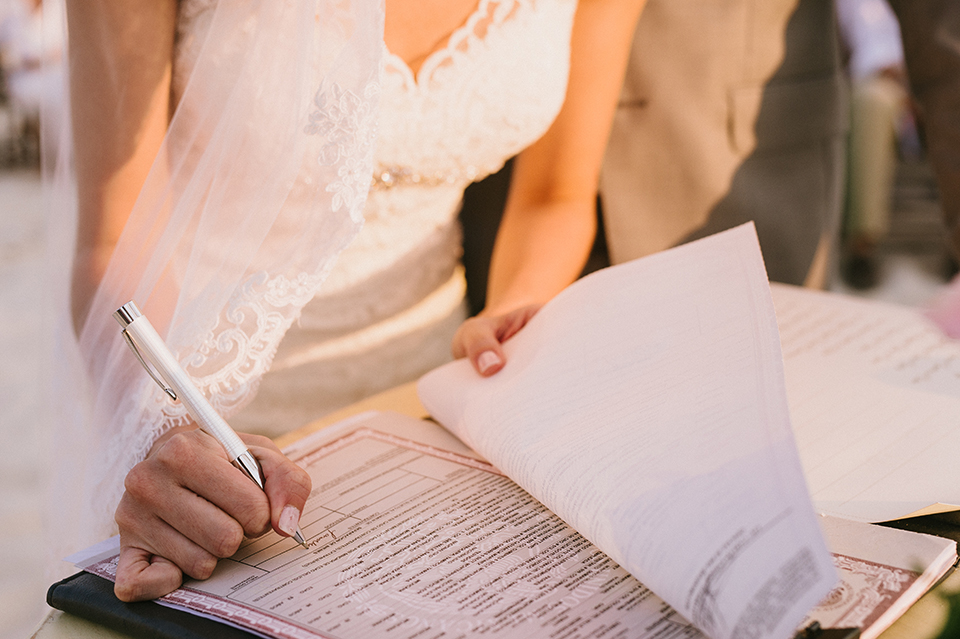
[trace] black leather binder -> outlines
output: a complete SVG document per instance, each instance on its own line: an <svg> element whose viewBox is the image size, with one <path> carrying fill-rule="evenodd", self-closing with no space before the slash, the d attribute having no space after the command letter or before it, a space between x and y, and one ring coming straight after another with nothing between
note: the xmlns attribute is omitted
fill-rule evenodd
<svg viewBox="0 0 960 639"><path fill-rule="evenodd" d="M47 593L47 603L52 607L89 620L130 636L147 639L253 639L259 636L222 623L157 604L151 601L132 603L121 602L114 594L112 582L90 573L80 572L50 586Z"/></svg>

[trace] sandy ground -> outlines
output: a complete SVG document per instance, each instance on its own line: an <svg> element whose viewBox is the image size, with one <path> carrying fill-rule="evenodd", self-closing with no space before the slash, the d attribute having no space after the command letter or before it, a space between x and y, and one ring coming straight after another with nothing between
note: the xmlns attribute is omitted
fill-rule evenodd
<svg viewBox="0 0 960 639"><path fill-rule="evenodd" d="M49 353L37 316L43 302L44 225L39 174L34 171L0 172L0 438L5 444L0 464L0 637L18 638L28 636L48 609L43 601L47 585L43 570L45 558L41 517L45 478L47 470L46 439L50 431L49 422L44 416L43 379Z"/></svg>

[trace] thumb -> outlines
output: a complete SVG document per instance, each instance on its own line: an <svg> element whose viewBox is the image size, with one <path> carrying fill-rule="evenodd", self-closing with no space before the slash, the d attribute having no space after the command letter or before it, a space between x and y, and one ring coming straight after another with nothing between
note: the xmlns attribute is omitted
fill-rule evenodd
<svg viewBox="0 0 960 639"><path fill-rule="evenodd" d="M114 587L115 596L122 601L131 602L152 599L165 595L179 587L184 579L181 570L172 562L138 547L130 545L122 545L116 572L116 581Z"/></svg>
<svg viewBox="0 0 960 639"><path fill-rule="evenodd" d="M455 358L465 357L470 360L477 372L485 376L490 375L500 370L505 362L503 350L497 335L497 331L499 318L474 317L466 320L458 329L454 337L452 345L452 352Z"/></svg>
<svg viewBox="0 0 960 639"><path fill-rule="evenodd" d="M541 305L528 305L500 315L492 316L480 315L470 318L463 322L454 336L452 344L452 353L455 358L467 357L480 375L486 377L497 373L507 363L502 344L513 336L526 325L539 309Z"/></svg>

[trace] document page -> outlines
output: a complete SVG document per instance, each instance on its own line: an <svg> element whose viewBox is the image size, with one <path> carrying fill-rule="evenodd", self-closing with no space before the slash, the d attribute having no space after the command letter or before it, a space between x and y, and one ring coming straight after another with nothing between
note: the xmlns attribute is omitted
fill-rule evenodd
<svg viewBox="0 0 960 639"><path fill-rule="evenodd" d="M865 521L882 521L960 507L960 374L960 343L946 337L914 308L774 284L772 290L782 339L788 398L800 454L815 505L822 512Z"/></svg>
<svg viewBox="0 0 960 639"><path fill-rule="evenodd" d="M418 385L421 399L433 416L712 637L790 637L806 612L830 591L836 577L809 499L790 426L776 320L754 228L746 226L593 274L572 285L543 308L521 332L506 343L507 365L495 376L481 379L465 361L456 361L425 376Z"/></svg>
<svg viewBox="0 0 960 639"><path fill-rule="evenodd" d="M310 551L273 533L246 543L232 559L222 560L210 580L189 582L161 601L275 638L324 637L342 639L456 637L476 636L524 639L535 637L627 637L643 639L670 639L703 637L692 625L628 573L488 463L430 445L389 434L406 425L422 435L434 428L441 442L446 435L439 426L396 415L379 415L339 431L323 432L298 446L297 462L310 472L314 487L301 523ZM117 553L116 548L90 561L87 571L114 579Z"/></svg>

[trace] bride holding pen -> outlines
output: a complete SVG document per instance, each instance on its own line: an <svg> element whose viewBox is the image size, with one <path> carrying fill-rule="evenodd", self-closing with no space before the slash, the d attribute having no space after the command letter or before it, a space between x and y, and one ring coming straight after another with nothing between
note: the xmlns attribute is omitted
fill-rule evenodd
<svg viewBox="0 0 960 639"><path fill-rule="evenodd" d="M55 197L62 230L57 242L72 278L60 281L63 409L58 417L57 508L76 528L61 550L75 550L112 533L114 513L122 537L116 594L125 601L153 598L179 587L184 575L203 579L247 537L272 529L291 536L310 490L309 478L262 435L242 435L267 477L265 493L231 467L218 443L197 429L180 404L171 403L130 354L111 315L134 298L210 402L238 430L275 435L376 391L413 379L450 356L469 357L480 375L495 374L505 363L500 344L522 327L540 305L577 277L591 248L599 171L641 0L433 0L339 1L169 0L134 4L112 0L67 0L73 147L61 151ZM518 153L510 195L494 254L487 307L479 317L466 320L457 212L463 189Z"/></svg>

